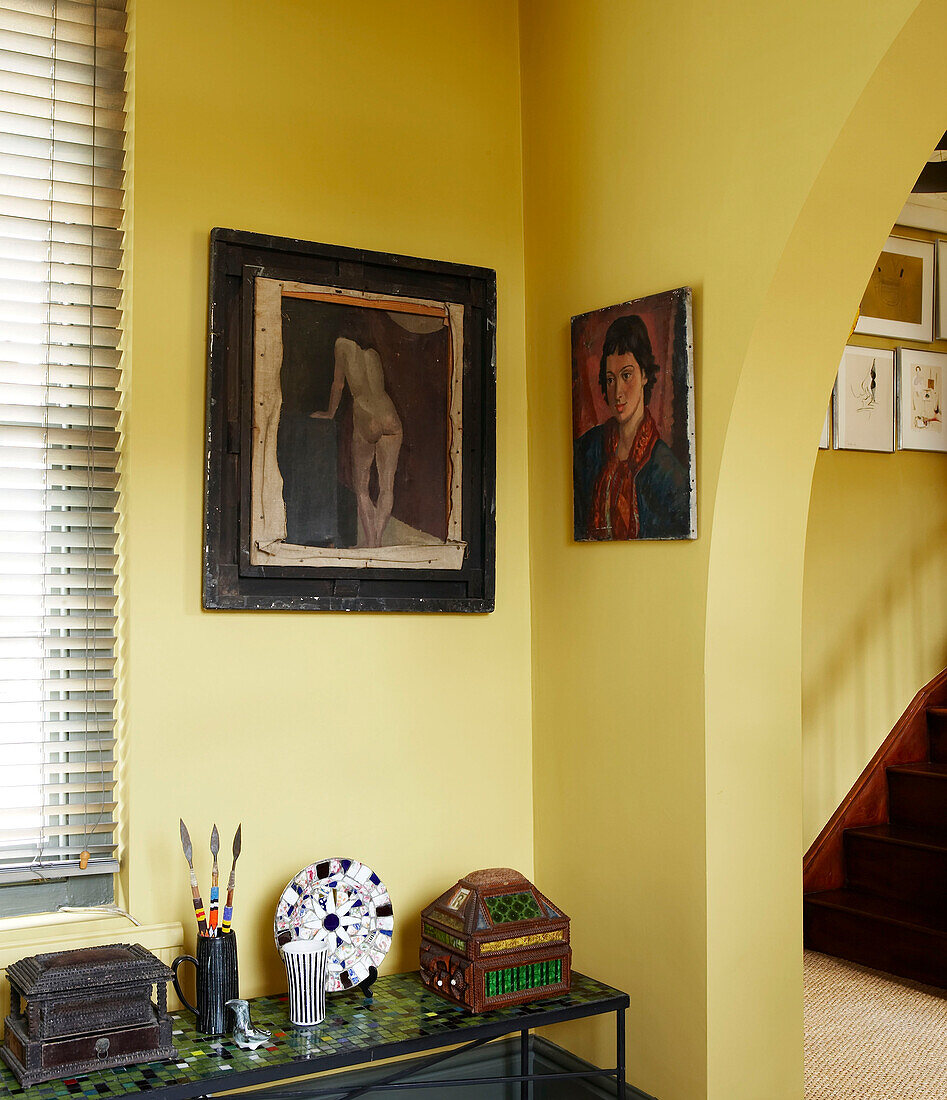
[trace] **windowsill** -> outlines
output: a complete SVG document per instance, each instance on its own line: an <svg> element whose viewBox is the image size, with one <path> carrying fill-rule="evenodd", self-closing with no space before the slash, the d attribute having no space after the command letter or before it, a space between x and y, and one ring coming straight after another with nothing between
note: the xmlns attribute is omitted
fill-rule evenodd
<svg viewBox="0 0 947 1100"><path fill-rule="evenodd" d="M127 917L113 913L76 913L50 912L0 919L0 947L11 948L21 943L28 947L49 940L60 939L65 932L71 939L100 933L106 930L105 922L113 922L117 934L136 927Z"/></svg>
<svg viewBox="0 0 947 1100"><path fill-rule="evenodd" d="M0 977L9 965L23 958L39 954L119 943L138 943L167 964L184 952L184 931L181 924L175 921L137 926L123 915L54 912L0 919ZM0 1019L9 1011L9 984L0 980ZM175 997L168 1003L180 1007Z"/></svg>

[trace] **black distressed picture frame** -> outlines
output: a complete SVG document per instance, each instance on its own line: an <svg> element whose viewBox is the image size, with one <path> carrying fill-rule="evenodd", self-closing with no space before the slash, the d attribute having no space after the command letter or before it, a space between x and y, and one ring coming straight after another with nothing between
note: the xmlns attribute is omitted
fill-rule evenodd
<svg viewBox="0 0 947 1100"><path fill-rule="evenodd" d="M496 275L488 269L218 228L211 232L204 516L203 605L206 609L277 610L490 612L494 607L495 570L496 386ZM260 564L251 560L251 450L253 438L254 294L257 279L274 279L353 292L450 303L463 317L461 501L460 530L464 551L459 569L328 565Z"/></svg>

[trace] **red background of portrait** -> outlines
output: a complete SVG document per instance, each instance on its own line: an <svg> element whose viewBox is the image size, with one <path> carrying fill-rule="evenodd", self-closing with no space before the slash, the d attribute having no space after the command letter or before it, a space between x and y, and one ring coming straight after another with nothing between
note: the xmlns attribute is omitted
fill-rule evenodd
<svg viewBox="0 0 947 1100"><path fill-rule="evenodd" d="M577 439L592 427L608 420L611 414L599 384L600 361L605 334L610 324L619 316L635 314L641 316L647 327L655 360L659 368L658 376L652 388L648 406L661 437L669 446L673 446L675 418L675 398L672 374L672 358L676 311L684 305L679 297L668 294L660 294L576 316L572 320L572 362L573 438ZM676 394L678 402L685 400L686 394Z"/></svg>

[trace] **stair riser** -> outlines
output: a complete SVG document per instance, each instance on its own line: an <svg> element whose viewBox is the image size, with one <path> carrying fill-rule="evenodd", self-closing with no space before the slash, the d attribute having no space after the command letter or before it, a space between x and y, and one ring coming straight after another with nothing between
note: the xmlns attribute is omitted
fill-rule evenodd
<svg viewBox="0 0 947 1100"><path fill-rule="evenodd" d="M941 832L947 831L947 778L894 772L888 770L889 809L890 823Z"/></svg>
<svg viewBox="0 0 947 1100"><path fill-rule="evenodd" d="M933 714L928 711L928 732L930 748L930 758L932 762L937 763L947 764L947 716Z"/></svg>
<svg viewBox="0 0 947 1100"><path fill-rule="evenodd" d="M876 895L902 901L934 912L943 913L947 908L947 850L935 850L916 848L850 832L844 835L847 886L851 889L863 890Z"/></svg>
<svg viewBox="0 0 947 1100"><path fill-rule="evenodd" d="M807 901L804 905L804 943L808 948L903 977L947 989L947 938L941 935L873 919L857 913L823 907Z"/></svg>

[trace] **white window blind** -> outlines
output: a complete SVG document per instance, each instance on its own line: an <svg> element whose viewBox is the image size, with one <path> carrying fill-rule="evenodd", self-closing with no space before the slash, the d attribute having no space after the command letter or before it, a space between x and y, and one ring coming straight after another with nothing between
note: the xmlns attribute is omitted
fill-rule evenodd
<svg viewBox="0 0 947 1100"><path fill-rule="evenodd" d="M115 746L114 685L122 240L123 208L125 23L124 0L0 0L0 882L67 875L115 869Z"/></svg>

